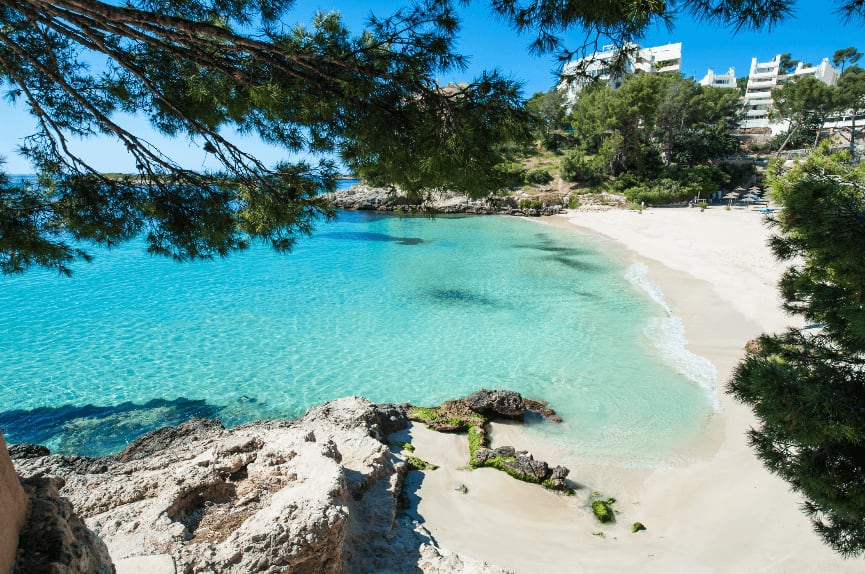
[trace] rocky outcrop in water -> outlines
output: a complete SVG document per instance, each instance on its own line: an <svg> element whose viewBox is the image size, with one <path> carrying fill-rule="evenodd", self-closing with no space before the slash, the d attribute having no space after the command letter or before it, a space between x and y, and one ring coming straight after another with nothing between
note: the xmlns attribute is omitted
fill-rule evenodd
<svg viewBox="0 0 865 574"><path fill-rule="evenodd" d="M297 421L261 421L226 430L216 420L194 419L174 428L161 429L144 436L115 457L38 456L32 447L14 448L19 475L60 501L53 514L64 517L69 528L58 527L73 554L102 568L84 572L110 572L110 564L88 532L95 533L117 565L144 560L152 574L169 571L240 573L254 572L327 573L469 572L490 573L503 571L441 550L422 527L396 511L407 467L383 441L386 435L407 426L406 405L376 405L355 396L315 407ZM86 522L86 528L74 522L71 509ZM32 535L37 544L43 530L36 528Z"/></svg>
<svg viewBox="0 0 865 574"><path fill-rule="evenodd" d="M460 214L534 216L558 214L564 212L564 205L559 203L520 208L519 197L495 197L480 199L472 199L464 195L435 190L427 192L422 200L412 200L399 190L373 187L363 184L357 184L347 189L339 190L324 195L338 209L374 211L412 213L422 213L429 212L447 214Z"/></svg>

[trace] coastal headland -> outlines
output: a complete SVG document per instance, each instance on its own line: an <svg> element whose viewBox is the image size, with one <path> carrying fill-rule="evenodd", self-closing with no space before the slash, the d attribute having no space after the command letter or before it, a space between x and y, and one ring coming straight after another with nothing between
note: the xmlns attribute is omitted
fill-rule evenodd
<svg viewBox="0 0 865 574"><path fill-rule="evenodd" d="M555 413L539 402L525 399L513 391L480 391L434 408L374 404L359 397L342 398L313 408L296 421L261 421L227 429L214 419L195 419L148 433L114 456L99 457L51 455L45 447L27 444L12 445L9 450L31 502L29 516L18 545L16 573L50 572L168 574L174 572L393 572L500 572L504 570L441 549L412 510L417 488L405 483L410 470L434 471L435 466L417 456L410 435L420 421L442 432L462 431L464 446L473 443L472 455L464 457L463 464L490 467L540 488L569 492L568 469L550 465L515 447L489 449L485 436L488 422L499 418L522 420L527 411L556 420Z"/></svg>

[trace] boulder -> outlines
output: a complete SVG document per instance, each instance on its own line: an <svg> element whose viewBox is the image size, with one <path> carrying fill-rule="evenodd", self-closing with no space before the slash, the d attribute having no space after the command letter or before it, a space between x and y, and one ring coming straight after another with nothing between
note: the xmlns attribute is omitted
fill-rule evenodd
<svg viewBox="0 0 865 574"><path fill-rule="evenodd" d="M510 460L504 463L508 467L514 471L526 477L535 482L542 482L550 476L550 471L547 462L536 460L529 454L518 454L514 460Z"/></svg>
<svg viewBox="0 0 865 574"><path fill-rule="evenodd" d="M511 457L516 456L516 451L514 447L510 446L501 446L494 449L493 448L493 452L495 456L507 457Z"/></svg>
<svg viewBox="0 0 865 574"><path fill-rule="evenodd" d="M552 469L550 476L545 484L549 489L564 492L570 492L571 489L566 480L569 473L569 469L562 466L557 466Z"/></svg>
<svg viewBox="0 0 865 574"><path fill-rule="evenodd" d="M523 399L526 410L540 414L549 421L558 423L562 422L561 417L557 415L555 411L542 401L531 399Z"/></svg>
<svg viewBox="0 0 865 574"><path fill-rule="evenodd" d="M464 398L463 401L468 407L474 411L485 415L498 416L508 418L522 418L526 410L523 398L519 393L513 391L503 390L493 390L481 389Z"/></svg>
<svg viewBox="0 0 865 574"><path fill-rule="evenodd" d="M486 464L490 459L496 457L493 451L489 449L485 448L480 448L476 449L473 455L474 459L478 465L482 466Z"/></svg>

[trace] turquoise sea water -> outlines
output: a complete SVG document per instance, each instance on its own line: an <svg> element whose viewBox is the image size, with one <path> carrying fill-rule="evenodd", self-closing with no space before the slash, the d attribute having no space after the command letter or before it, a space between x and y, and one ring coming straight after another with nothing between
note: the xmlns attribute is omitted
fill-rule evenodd
<svg viewBox="0 0 865 574"><path fill-rule="evenodd" d="M564 425L540 424L535 428L590 459L636 464L655 463L695 437L713 411L712 396L688 369L700 360L683 352L658 294L641 289L640 271L601 240L515 218L481 217L398 218L358 212L342 212L337 223L320 224L314 238L302 240L291 255L276 255L264 246L218 261L179 264L144 254L142 244L134 242L110 251L94 250L95 262L78 265L72 280L40 271L0 279L0 383L5 401L0 407L0 425L8 442L37 441L57 452L99 454L116 451L143 432L193 416L219 416L229 425L262 418L295 417L314 404L349 394L363 395L374 401L435 404L482 388L509 388L550 401L565 419Z"/></svg>

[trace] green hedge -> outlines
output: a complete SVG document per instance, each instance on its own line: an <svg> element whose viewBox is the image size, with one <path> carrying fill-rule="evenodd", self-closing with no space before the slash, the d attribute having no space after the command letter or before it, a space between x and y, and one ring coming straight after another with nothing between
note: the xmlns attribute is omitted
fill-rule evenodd
<svg viewBox="0 0 865 574"><path fill-rule="evenodd" d="M537 168L527 172L525 175L525 183L532 185L544 185L550 183L553 178L548 171L541 168Z"/></svg>

